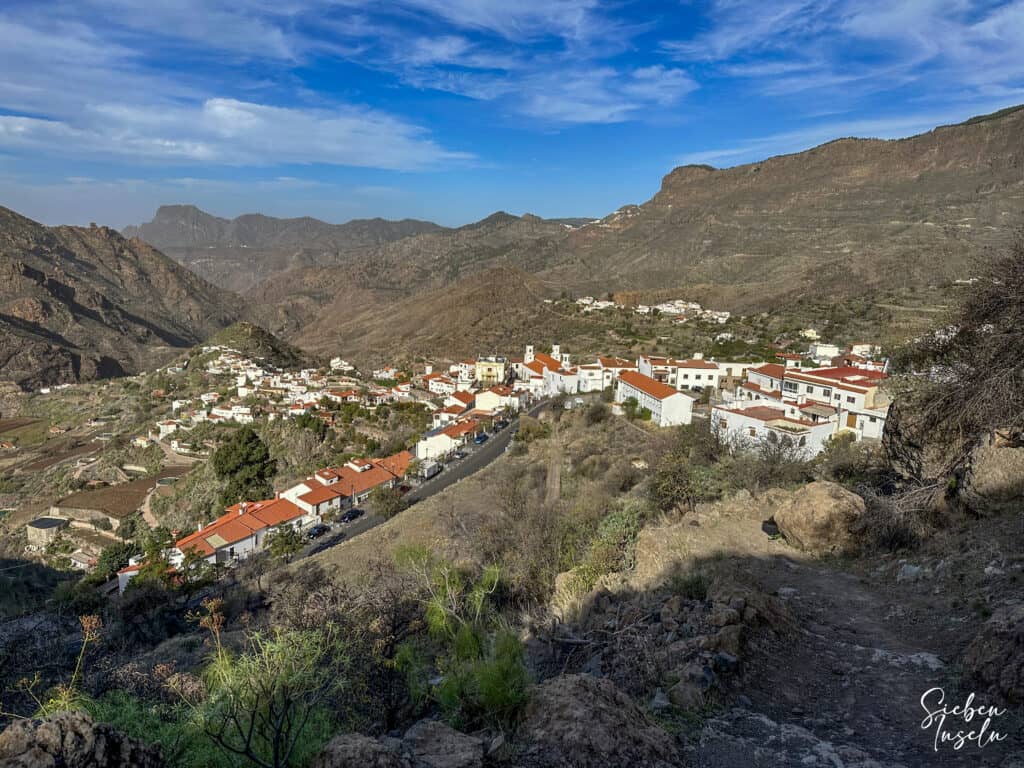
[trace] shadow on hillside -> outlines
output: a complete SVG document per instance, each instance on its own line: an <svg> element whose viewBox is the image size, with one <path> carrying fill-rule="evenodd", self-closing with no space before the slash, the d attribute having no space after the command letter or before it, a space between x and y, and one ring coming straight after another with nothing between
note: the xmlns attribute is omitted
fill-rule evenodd
<svg viewBox="0 0 1024 768"><path fill-rule="evenodd" d="M794 550L792 555L752 556L720 551L689 559L684 569L666 568L649 588L598 587L578 602L572 618L538 630L529 650L539 678L570 673L586 673L611 679L671 730L679 727L691 744L700 739L700 721L727 739L754 739L747 747L786 743L786 728L801 728L837 749L856 748L881 761L916 767L1002 765L1006 758L1024 751L1024 719L1021 712L1000 701L960 667L961 654L983 621L978 615L969 624L949 615L948 602L933 600L929 587L907 595L875 586L828 563L806 558ZM957 751L947 742L934 749L938 724L924 729L921 697L932 688L942 688L947 705L962 704L973 691L976 704L998 704L1010 710L989 723L1006 740L981 748L970 742ZM693 683L703 704L684 707L690 715L668 705L668 695L686 679ZM978 730L983 716L970 723L951 715L942 727L948 732ZM730 716L741 709L758 714L739 725ZM757 733L743 732L755 723Z"/></svg>

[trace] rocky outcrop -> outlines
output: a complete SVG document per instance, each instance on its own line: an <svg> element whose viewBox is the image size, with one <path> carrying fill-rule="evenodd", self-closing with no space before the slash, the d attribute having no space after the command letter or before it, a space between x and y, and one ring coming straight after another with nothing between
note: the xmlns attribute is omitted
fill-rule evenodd
<svg viewBox="0 0 1024 768"><path fill-rule="evenodd" d="M866 752L854 746L834 743L821 739L805 728L791 724L780 724L761 714L740 709L735 709L707 722L703 728L698 742L687 750L692 764L704 766L742 766L746 768L778 768L782 766L842 766L846 768L900 768L899 764L879 762Z"/></svg>
<svg viewBox="0 0 1024 768"><path fill-rule="evenodd" d="M813 482L792 493L779 491L768 494L775 522L789 544L800 549L819 554L854 552L860 548L859 535L864 528L865 504L862 498L835 483L827 482Z"/></svg>
<svg viewBox="0 0 1024 768"><path fill-rule="evenodd" d="M424 720L417 723L406 732L402 740L403 746L423 768L478 768L483 764L484 746L480 739L459 732L441 722L434 720Z"/></svg>
<svg viewBox="0 0 1024 768"><path fill-rule="evenodd" d="M991 445L979 448L973 453L971 470L964 481L961 497L965 504L975 513L994 514L1020 507L1024 500L1024 448Z"/></svg>
<svg viewBox="0 0 1024 768"><path fill-rule="evenodd" d="M311 764L311 768L482 768L484 759L484 743L478 738L460 732L437 720L422 720L408 729L402 738L386 738L376 739L358 734L345 734L332 739Z"/></svg>
<svg viewBox="0 0 1024 768"><path fill-rule="evenodd" d="M568 675L548 680L534 690L513 745L515 756L508 764L530 768L628 768L641 765L650 768L665 768L679 764L679 754L674 738L653 723L631 699L608 680L598 679L588 675Z"/></svg>
<svg viewBox="0 0 1024 768"><path fill-rule="evenodd" d="M995 610L966 650L963 659L964 673L986 686L992 693L1013 704L1024 704L1024 603L1015 603Z"/></svg>
<svg viewBox="0 0 1024 768"><path fill-rule="evenodd" d="M161 768L165 763L158 748L145 745L124 735L107 725L93 723L87 714L69 711L41 720L21 720L12 724L0 734L0 768Z"/></svg>
<svg viewBox="0 0 1024 768"><path fill-rule="evenodd" d="M309 768L412 768L412 763L396 749L373 738L359 734L343 734L332 739L312 762Z"/></svg>

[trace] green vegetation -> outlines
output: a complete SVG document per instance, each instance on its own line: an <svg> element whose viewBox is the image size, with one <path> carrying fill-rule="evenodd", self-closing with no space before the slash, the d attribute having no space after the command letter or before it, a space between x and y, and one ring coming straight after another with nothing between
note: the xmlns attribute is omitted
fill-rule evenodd
<svg viewBox="0 0 1024 768"><path fill-rule="evenodd" d="M527 702L528 677L522 647L517 637L502 621L493 602L501 580L498 566L487 567L476 578L421 548L404 548L395 553L396 562L414 575L425 591L423 615L429 636L404 643L397 650L394 665L406 680L412 700L421 707L431 702L437 705L451 725L465 729L486 725L510 728Z"/></svg>
<svg viewBox="0 0 1024 768"><path fill-rule="evenodd" d="M213 454L211 464L218 478L226 483L220 496L223 505L227 506L248 499L263 499L274 495L271 483L276 470L276 463L271 458L266 446L251 427L244 426L231 435Z"/></svg>
<svg viewBox="0 0 1024 768"><path fill-rule="evenodd" d="M243 650L234 653L223 644L222 631L224 626L223 603L216 599L204 600L202 613L198 618L201 626L209 632L213 649L200 682L193 678L171 673L166 680L166 686L191 714L193 722L225 753L262 768L279 768L302 763L321 748L329 733L323 726L331 724L324 705L328 698L345 689L348 656L337 628L329 624L315 630L276 630L270 633L249 632Z"/></svg>
<svg viewBox="0 0 1024 768"><path fill-rule="evenodd" d="M277 527L269 536L266 545L271 556L276 560L281 560L288 563L295 555L302 551L305 543L299 530L290 525Z"/></svg>
<svg viewBox="0 0 1024 768"><path fill-rule="evenodd" d="M407 508L408 504L400 490L396 488L378 486L370 492L369 500L374 513L385 518L390 518Z"/></svg>
<svg viewBox="0 0 1024 768"><path fill-rule="evenodd" d="M617 571L626 570L632 567L635 545L640 531L648 515L647 507L642 500L633 498L625 501L601 520L597 528L596 534L587 551L582 563L576 567L574 575L573 592L580 593L590 590L601 576Z"/></svg>

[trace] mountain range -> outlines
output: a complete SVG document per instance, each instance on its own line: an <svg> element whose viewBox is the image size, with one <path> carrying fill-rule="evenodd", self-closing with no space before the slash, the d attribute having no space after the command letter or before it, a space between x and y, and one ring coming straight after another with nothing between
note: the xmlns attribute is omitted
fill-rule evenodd
<svg viewBox="0 0 1024 768"><path fill-rule="evenodd" d="M43 227L6 210L0 218L0 265L15 278L0 288L0 323L21 341L6 340L0 348L0 376L25 381L100 375L136 369L163 348L186 344L241 318L255 322L314 353L360 355L381 359L402 350L455 356L545 315L545 297L616 292L637 300L682 297L734 312L761 311L808 299L859 297L883 289L909 292L972 275L976 260L1007 244L1024 224L1024 108L1017 107L901 140L840 139L806 151L722 170L692 164L669 172L650 201L625 206L600 219L545 219L499 212L473 224L453 229L422 221L361 220L335 225L309 218L279 219L252 214L228 221L190 206L161 206L152 221L119 234L104 228ZM38 356L46 360L39 373L31 374ZM67 296L90 296L91 307Z"/></svg>
<svg viewBox="0 0 1024 768"><path fill-rule="evenodd" d="M160 207L150 222L123 230L124 236L141 238L206 279L229 290L244 291L280 272L299 268L332 265L350 252L414 235L443 230L438 224L410 219L395 221L380 219L353 220L344 224L331 224L309 217L282 219L256 214L247 214L230 220L213 216L191 205L166 205Z"/></svg>

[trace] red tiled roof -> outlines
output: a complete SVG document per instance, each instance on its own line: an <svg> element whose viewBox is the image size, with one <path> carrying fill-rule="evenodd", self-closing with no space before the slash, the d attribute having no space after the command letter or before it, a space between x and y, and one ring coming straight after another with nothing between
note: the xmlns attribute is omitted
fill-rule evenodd
<svg viewBox="0 0 1024 768"><path fill-rule="evenodd" d="M748 369L748 372L752 372L778 379L782 379L784 377L786 370L784 366L779 364L769 363L758 367Z"/></svg>
<svg viewBox="0 0 1024 768"><path fill-rule="evenodd" d="M607 357L599 356L600 365L605 368L636 368L636 362L621 358L613 357Z"/></svg>
<svg viewBox="0 0 1024 768"><path fill-rule="evenodd" d="M675 388L635 371L624 371L619 376L619 380L659 400L663 400L672 395L680 394Z"/></svg>
<svg viewBox="0 0 1024 768"><path fill-rule="evenodd" d="M442 429L442 433L454 439L470 433L475 432L478 426L477 422L473 420L464 421L456 423Z"/></svg>
<svg viewBox="0 0 1024 768"><path fill-rule="evenodd" d="M466 404L467 405L472 402L475 398L474 394L464 391L456 391L450 395L457 400Z"/></svg>
<svg viewBox="0 0 1024 768"><path fill-rule="evenodd" d="M774 399L781 398L781 390L775 390L767 389L755 383L748 381L746 381L739 385L743 389L761 393Z"/></svg>
<svg viewBox="0 0 1024 768"><path fill-rule="evenodd" d="M549 355L542 353L535 353L533 362L539 363L542 367L557 370L563 364Z"/></svg>
<svg viewBox="0 0 1024 768"><path fill-rule="evenodd" d="M256 502L245 502L245 512L241 511L242 502L228 507L226 513L204 528L177 541L176 546L180 551L195 550L204 555L212 555L218 546L225 546L244 540L257 531L295 519L305 514L298 506L285 499L272 499ZM225 543L210 544L209 538L218 537Z"/></svg>
<svg viewBox="0 0 1024 768"><path fill-rule="evenodd" d="M317 484L312 490L297 497L302 501L313 506L327 502L338 497L345 496L342 492L336 490L335 485L321 485Z"/></svg>
<svg viewBox="0 0 1024 768"><path fill-rule="evenodd" d="M489 391L500 396L506 397L511 395L513 391L510 387L503 385L495 385L490 388Z"/></svg>
<svg viewBox="0 0 1024 768"><path fill-rule="evenodd" d="M720 410L749 417L753 419L765 422L782 421L807 427L816 426L816 423L806 420L800 420L787 417L784 410L765 406L755 406L750 408L740 409L728 409L724 408Z"/></svg>
<svg viewBox="0 0 1024 768"><path fill-rule="evenodd" d="M414 457L412 453L406 449L388 457L374 460L374 463L384 468L396 477L400 479L404 477L408 469L409 464L413 461Z"/></svg>

